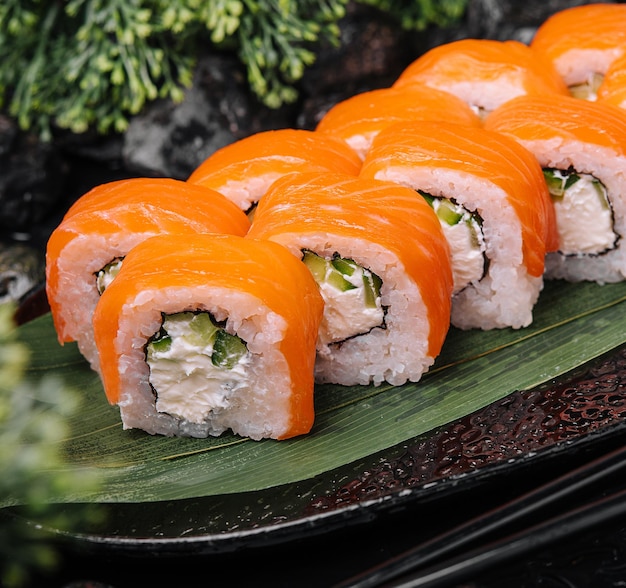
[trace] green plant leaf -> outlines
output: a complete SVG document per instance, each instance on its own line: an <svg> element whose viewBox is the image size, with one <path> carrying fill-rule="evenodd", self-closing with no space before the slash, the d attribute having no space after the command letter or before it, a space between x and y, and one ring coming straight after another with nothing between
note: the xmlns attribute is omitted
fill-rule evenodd
<svg viewBox="0 0 626 588"><path fill-rule="evenodd" d="M473 412L512 393L547 382L626 342L626 283L599 285L591 283L571 284L557 281L547 282L536 307L533 325L521 330L471 331L450 330L444 349L432 370L417 383L396 387L386 385L346 387L328 385L316 387L316 423L311 434L287 441L266 440L257 442L231 435L205 439L167 438L122 429L117 408L107 403L98 376L92 372L73 344L58 345L50 314L19 327L19 336L29 347L32 360L27 375L34 380L47 373L57 374L86 396L85 410L70 421L71 436L65 443L65 468L97 469L105 479L96 494L62 493L51 497L52 502L140 502L171 500L249 491L297 482L357 460L427 432ZM0 506L20 503L20 496L6 497Z"/></svg>

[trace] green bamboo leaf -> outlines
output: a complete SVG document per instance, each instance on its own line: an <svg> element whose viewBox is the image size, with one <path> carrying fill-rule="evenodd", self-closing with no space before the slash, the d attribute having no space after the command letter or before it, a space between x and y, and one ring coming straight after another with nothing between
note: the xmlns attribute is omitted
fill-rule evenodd
<svg viewBox="0 0 626 588"><path fill-rule="evenodd" d="M71 436L65 443L65 469L98 470L105 477L102 486L92 494L61 492L50 500L57 502L144 502L181 499L252 491L304 480L394 446L471 413L514 392L543 384L626 342L626 282L601 286L591 283L572 284L556 281L547 283L536 306L533 324L525 329L488 331L451 329L442 352L432 370L417 383L400 386L317 386L316 391L316 423L311 434L287 441L252 441L232 435L206 439L165 438L122 429L117 408L107 403L97 375L91 371L73 344L58 345L49 314L19 328L20 340L27 344L32 360L27 376L35 381L44 374L56 374L84 394L86 409L70 421ZM0 500L0 507L20 503L19 495Z"/></svg>

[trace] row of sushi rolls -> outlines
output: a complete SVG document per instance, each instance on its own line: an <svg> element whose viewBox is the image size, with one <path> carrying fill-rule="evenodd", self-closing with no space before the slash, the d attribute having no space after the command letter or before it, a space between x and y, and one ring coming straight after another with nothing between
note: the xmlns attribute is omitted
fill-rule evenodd
<svg viewBox="0 0 626 588"><path fill-rule="evenodd" d="M46 290L59 343L73 342L100 377L109 403L119 407L123 427L160 435L206 437L229 432L254 439L287 439L312 432L315 384L394 386L419 381L440 353L449 329L522 329L532 322L533 310L546 280L619 282L626 273L626 4L597 3L562 10L545 19L530 42L464 39L437 46L411 62L390 87L366 91L337 103L325 113L314 130L282 129L258 132L215 151L185 179L139 177L98 185L75 201L48 240L46 255Z"/></svg>

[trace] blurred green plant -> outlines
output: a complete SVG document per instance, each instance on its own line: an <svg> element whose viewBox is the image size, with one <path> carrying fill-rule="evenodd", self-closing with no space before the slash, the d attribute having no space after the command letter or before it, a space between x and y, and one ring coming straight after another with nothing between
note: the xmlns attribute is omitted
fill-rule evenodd
<svg viewBox="0 0 626 588"><path fill-rule="evenodd" d="M21 129L37 131L43 139L49 139L54 126L80 133L94 127L99 133L124 132L131 116L139 112L147 103L159 97L180 101L191 83L196 59L202 46L210 44L217 48L236 52L247 70L248 82L253 92L269 107L277 108L298 98L295 84L314 61L321 42L340 43L339 21L345 14L348 0L3 0L0 4L0 106L19 122ZM421 30L429 25L448 26L462 17L468 0L356 0L380 9L398 20L404 28Z"/></svg>
<svg viewBox="0 0 626 588"><path fill-rule="evenodd" d="M431 25L443 28L451 26L458 22L463 17L469 0L359 0L360 2L377 8L383 12L387 13L397 20L405 30L423 30Z"/></svg>
<svg viewBox="0 0 626 588"><path fill-rule="evenodd" d="M13 316L15 308L13 303L0 304L0 473L0 495L20 498L15 500L22 505L22 515L36 516L38 521L55 528L69 530L80 521L98 522L101 515L99 505L89 505L69 511L50 505L46 498L52 493L97 489L99 477L92 472L62 471L51 476L43 476L42 472L50 472L62 464L63 442L68 433L67 418L80 409L80 395L57 379L45 377L36 382L25 381L24 376L29 359L28 349L17 340ZM58 563L58 553L53 544L44 540L41 532L13 518L3 517L0 523L0 585L6 588L16 588L27 585L32 575L52 571Z"/></svg>

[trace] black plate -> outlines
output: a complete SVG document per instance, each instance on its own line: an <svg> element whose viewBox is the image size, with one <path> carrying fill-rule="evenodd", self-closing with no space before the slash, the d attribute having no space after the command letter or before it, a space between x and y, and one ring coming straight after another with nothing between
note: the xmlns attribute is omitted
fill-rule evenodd
<svg viewBox="0 0 626 588"><path fill-rule="evenodd" d="M119 571L120 559L140 565L142 578L157 582L176 581L181 564L187 571L210 569L256 585L283 585L318 586L337 582L518 494L623 443L626 438L626 344L545 386L516 393L432 432L340 468L300 482L261 491L183 500L130 504L117 503L102 505L104 522L69 531L50 527L18 508L4 509L0 515L16 520L57 543L65 556L64 581L103 578L115 586L135 585L136 577ZM64 505L56 508L71 513L83 505Z"/></svg>
<svg viewBox="0 0 626 588"><path fill-rule="evenodd" d="M501 487L502 498L566 469L612 446L623 444L626 431L626 346L622 346L550 385L514 394L435 431L362 460L301 482L248 493L152 503L101 505L107 514L103 525L71 532L48 528L54 535L98 550L171 554L212 553L285 542L299 537L331 532L335 529L370 521L386 513L412 507L438 508L458 498L465 503L470 495ZM22 517L20 509L8 509L12 516ZM72 509L70 505L58 508Z"/></svg>

